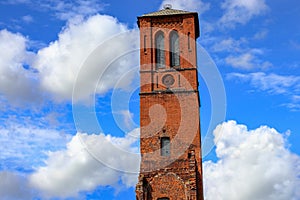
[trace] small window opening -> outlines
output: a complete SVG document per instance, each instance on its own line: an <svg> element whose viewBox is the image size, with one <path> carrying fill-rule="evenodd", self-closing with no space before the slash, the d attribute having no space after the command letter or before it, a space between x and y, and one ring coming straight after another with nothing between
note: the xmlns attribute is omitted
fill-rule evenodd
<svg viewBox="0 0 300 200"><path fill-rule="evenodd" d="M162 137L161 140L161 156L170 156L170 138L168 137Z"/></svg>
<svg viewBox="0 0 300 200"><path fill-rule="evenodd" d="M147 39L147 37L148 36L144 35L144 53L148 52L147 51L147 47L146 45Z"/></svg>
<svg viewBox="0 0 300 200"><path fill-rule="evenodd" d="M188 50L191 51L190 40L190 32L188 32Z"/></svg>

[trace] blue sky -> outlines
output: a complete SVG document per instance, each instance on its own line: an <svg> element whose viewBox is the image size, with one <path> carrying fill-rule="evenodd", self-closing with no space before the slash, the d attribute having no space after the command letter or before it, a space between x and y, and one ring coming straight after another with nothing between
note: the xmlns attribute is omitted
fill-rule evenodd
<svg viewBox="0 0 300 200"><path fill-rule="evenodd" d="M0 56L0 199L133 199L139 164L139 147L138 143L139 127L139 66L137 16L158 10L166 3L172 4L173 8L199 12L201 35L197 41L201 107L201 122L204 158L203 163L205 191L205 199L300 199L300 125L300 27L297 21L300 17L300 4L295 0L227 0L215 1L195 0L133 1L81 0L69 1L47 0L14 0L0 3L0 46L2 50Z"/></svg>

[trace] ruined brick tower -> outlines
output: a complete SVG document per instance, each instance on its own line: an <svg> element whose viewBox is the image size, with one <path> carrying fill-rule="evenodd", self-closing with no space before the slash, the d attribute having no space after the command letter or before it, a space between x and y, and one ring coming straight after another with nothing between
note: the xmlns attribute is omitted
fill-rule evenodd
<svg viewBox="0 0 300 200"><path fill-rule="evenodd" d="M202 168L199 105L199 99L197 69L196 46L195 40L199 35L199 29L198 14L194 12L190 12L172 9L169 5L162 10L137 17L140 30L140 77L141 81L140 98L140 116L141 136L140 140L141 160L139 180L136 187L136 199L141 200L203 200L203 191Z"/></svg>

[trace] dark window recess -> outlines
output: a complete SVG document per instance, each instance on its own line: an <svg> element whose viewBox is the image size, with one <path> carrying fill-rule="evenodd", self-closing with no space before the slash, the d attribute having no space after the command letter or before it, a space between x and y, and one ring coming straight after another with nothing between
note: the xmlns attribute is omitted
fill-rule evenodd
<svg viewBox="0 0 300 200"><path fill-rule="evenodd" d="M172 31L170 35L170 59L171 67L178 66L180 65L180 54L179 41L179 37L177 32L176 31Z"/></svg>
<svg viewBox="0 0 300 200"><path fill-rule="evenodd" d="M161 156L169 156L170 154L170 138L168 137L162 137L161 140Z"/></svg>
<svg viewBox="0 0 300 200"><path fill-rule="evenodd" d="M191 51L190 40L190 32L188 32L188 50Z"/></svg>
<svg viewBox="0 0 300 200"><path fill-rule="evenodd" d="M169 198L165 197L163 198L159 198L156 200L169 200Z"/></svg>
<svg viewBox="0 0 300 200"><path fill-rule="evenodd" d="M165 51L164 40L164 36L162 32L160 32L156 35L155 40L155 55L157 68L164 68L165 66Z"/></svg>
<svg viewBox="0 0 300 200"><path fill-rule="evenodd" d="M148 52L147 51L147 47L146 45L147 39L147 37L148 36L144 35L144 53Z"/></svg>

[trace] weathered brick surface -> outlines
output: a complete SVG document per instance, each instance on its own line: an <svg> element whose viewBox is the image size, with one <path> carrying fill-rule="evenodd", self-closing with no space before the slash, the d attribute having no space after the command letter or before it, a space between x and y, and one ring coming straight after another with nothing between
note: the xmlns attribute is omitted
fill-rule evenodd
<svg viewBox="0 0 300 200"><path fill-rule="evenodd" d="M167 197L171 200L203 200L201 145L200 137L199 102L196 55L196 48L195 39L198 34L196 28L197 21L194 14L186 14L182 15L178 15L154 17L140 17L138 22L140 29L140 39L141 45L140 58L141 62L140 69L141 84L140 99L140 118L141 134L140 145L142 158L139 179L136 189L136 195L138 200L155 200L159 198ZM174 29L178 32L180 44L180 66L175 68L170 68L170 54L167 50L169 49L169 35ZM165 47L166 67L162 69L157 69L155 62L155 36L158 31L162 31L165 36ZM161 146L160 141L162 137L170 137L170 156L161 156ZM167 74L173 75L174 83L168 87L164 85L162 79Z"/></svg>

